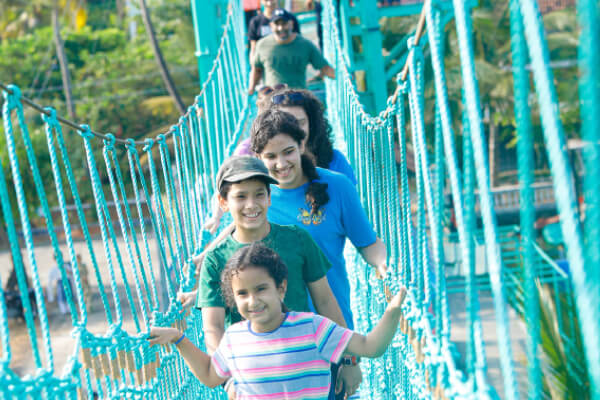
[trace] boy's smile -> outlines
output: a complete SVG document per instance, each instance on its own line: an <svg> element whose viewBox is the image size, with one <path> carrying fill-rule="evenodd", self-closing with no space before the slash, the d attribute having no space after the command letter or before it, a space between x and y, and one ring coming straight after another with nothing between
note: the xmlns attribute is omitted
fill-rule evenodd
<svg viewBox="0 0 600 400"><path fill-rule="evenodd" d="M274 280L263 267L248 266L232 277L231 285L237 309L240 314L250 322L252 331L261 333L273 331L280 326L285 316L282 310L282 302L285 295L287 281L284 281L280 287L276 287Z"/></svg>
<svg viewBox="0 0 600 400"><path fill-rule="evenodd" d="M236 239L245 242L249 242L262 239L269 232L269 225L267 221L267 212L270 205L270 195L265 182L259 179L249 179L237 183L233 183L225 199L219 196L220 204L223 210L231 213L236 229Z"/></svg>

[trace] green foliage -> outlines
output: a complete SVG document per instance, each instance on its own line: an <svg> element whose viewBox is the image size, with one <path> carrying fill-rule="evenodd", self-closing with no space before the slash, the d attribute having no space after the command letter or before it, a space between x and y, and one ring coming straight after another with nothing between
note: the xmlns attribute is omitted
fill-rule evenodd
<svg viewBox="0 0 600 400"><path fill-rule="evenodd" d="M73 28L68 18L64 18L61 32L69 63L77 118L74 122L88 124L95 132L112 133L118 137L140 139L152 137L164 132L179 119L179 113L165 90L139 15L133 19L137 24L137 36L130 39L128 32L130 20L118 20L115 1L94 1L87 4L87 25L78 31ZM0 26L6 26L4 16L35 15L36 23L21 25L15 35L0 41L0 81L5 84L14 83L21 88L24 96L31 98L39 104L56 108L58 116L66 116L61 77L56 58L50 23L50 7L12 0L1 6ZM157 37L175 83L186 104L191 104L199 89L193 30L189 0L173 0L166 2L149 2ZM77 133L63 126L67 148L83 202L93 201L84 147ZM37 111L25 108L26 116L43 182L49 183L53 181L44 127ZM35 225L39 226L42 222L35 212L39 204L22 144L18 144L18 157L28 197L29 215L36 217ZM92 144L107 196L111 198L102 153L102 143L95 139ZM11 188L12 184L3 128L0 137L0 159ZM127 159L123 150L119 148L120 165L127 184L129 179ZM56 190L48 184L46 190L51 206L57 205ZM17 142L22 141L15 119L15 134ZM9 189L12 197L13 212L17 212L13 189ZM73 202L67 189L67 202Z"/></svg>
<svg viewBox="0 0 600 400"><path fill-rule="evenodd" d="M516 146L516 123L514 113L514 95L510 39L510 18L507 0L482 2L472 11L473 35L473 47L475 55L476 72L479 86L481 106L490 110L489 120L485 122L485 131L489 131L489 124L495 124L499 142L513 148ZM544 24L551 61L577 60L578 34L576 16L573 8L563 9L544 15ZM456 134L460 135L462 131L462 74L454 20L445 27L445 49L444 60L450 106L453 118L452 124ZM552 70L558 95L560 115L567 137L578 137L580 125L578 84L578 75L576 67L561 67ZM398 41L415 29L417 17L389 18L383 21L384 48L389 50ZM426 50L425 80L426 84L425 115L429 147L433 144L435 91L432 72ZM542 132L533 79L530 88L532 118L537 167L542 168L546 167ZM456 138L460 158L462 139ZM391 93L395 88L395 82L390 81L388 87Z"/></svg>

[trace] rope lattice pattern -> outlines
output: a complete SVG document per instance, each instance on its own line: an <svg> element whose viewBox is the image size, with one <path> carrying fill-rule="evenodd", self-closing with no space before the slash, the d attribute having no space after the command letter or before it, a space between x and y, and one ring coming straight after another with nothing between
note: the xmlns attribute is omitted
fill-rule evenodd
<svg viewBox="0 0 600 400"><path fill-rule="evenodd" d="M578 1L579 21L582 29L580 55L583 138L590 144L585 151L586 178L585 182L586 224L582 226L572 191L571 170L566 160L565 137L557 112L557 101L539 14L534 0L510 0L521 200L521 226L517 229L498 229L495 219L471 40L471 20L462 0L453 1L463 78L463 161L458 160L444 72L443 26L450 20L432 0L424 3L421 29L410 42L407 67L398 77L398 89L378 116L367 115L360 102L340 44L334 2L324 0L325 53L337 72L337 79L327 82L327 101L330 121L356 172L362 201L377 231L389 247L389 272L384 281L393 292L401 284L410 288L403 320L393 345L383 357L362 364L364 379L360 392L363 399L480 398L497 397L489 383L479 308L479 288L491 289L501 362L503 398L518 399L507 312L512 305L524 318L527 328L529 397L541 398L541 368L536 349L540 342L540 312L535 282L551 285L556 299L559 329L565 348L571 348L580 331L585 352L591 398L600 398L600 278L594 270L600 261L600 181L598 97L597 6L593 0ZM218 167L254 116L245 94L247 68L240 2L231 3L216 60L195 102L168 133L141 143L94 133L86 125L78 126L76 141L85 151L95 216L85 212L74 174L66 141L55 110L47 108L42 113L54 182L42 182L18 86L4 87L3 123L10 163L0 168L0 198L36 373L22 377L9 367L15 350L11 348L5 295L0 284L0 399L28 395L32 398L224 398L223 391L204 388L188 371L179 355L170 348L150 348L145 340L150 322L163 326L176 326L202 346L202 323L198 312L184 318L175 293L192 287L191 258L201 250L207 238L202 231ZM527 57L531 63L571 275L571 280L535 245L533 228L532 149ZM36 259L30 206L41 210L59 268L73 328L74 350L64 371L56 371L47 311L38 266L43 260ZM370 330L385 308L385 290L353 250L347 253L354 295L352 301L359 331ZM457 242L463 271L467 318L464 368L458 368L456 352L450 338L449 280L444 253L448 242ZM75 252L73 226L83 233L108 330L100 335L89 331L88 309ZM424 114L425 62L431 62L435 92L435 118L432 153L428 150ZM485 283L476 276L475 243L485 243L488 275ZM446 232L445 189L451 193L458 237ZM107 263L100 263L93 247L90 222L98 225ZM30 170L39 204L27 204L23 173ZM63 227L55 226L47 196L56 189ZM414 153L416 185L411 195L406 144L410 139ZM58 232L63 229L68 261L72 266L74 288L69 285ZM484 231L475 228L475 195L477 190ZM28 167L20 166L16 151L23 141ZM427 35L430 57L426 59L419 41L421 32ZM570 306L562 311L558 288L564 292ZM525 281L523 294L514 291L514 282ZM28 295L27 264L34 296ZM158 255L151 253L151 239L157 241ZM68 202L75 204L75 215L69 214ZM20 232L26 251L22 258ZM394 148L398 142L398 169ZM161 281L167 296L160 294Z"/></svg>

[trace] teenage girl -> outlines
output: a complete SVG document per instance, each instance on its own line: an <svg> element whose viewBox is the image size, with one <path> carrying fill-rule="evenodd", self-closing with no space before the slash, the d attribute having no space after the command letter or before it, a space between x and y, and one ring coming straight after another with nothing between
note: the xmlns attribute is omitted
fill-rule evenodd
<svg viewBox="0 0 600 400"><path fill-rule="evenodd" d="M239 250L231 257L222 273L222 290L227 302L236 307L245 320L229 327L212 357L200 350L176 328L151 327L149 339L150 344L174 344L195 376L207 386L215 387L232 377L229 381L234 383L237 399L262 398L298 398L327 399L331 380L330 364L339 362L344 354L361 357L378 357L382 355L393 338L401 315L400 308L406 294L404 287L394 296L376 327L365 336L339 326L327 319L313 313L288 311L283 304L287 282L287 268L276 253L258 241Z"/></svg>
<svg viewBox="0 0 600 400"><path fill-rule="evenodd" d="M343 253L346 238L350 240L367 263L377 268L379 275L385 276L387 257L387 251L384 244L374 231L361 204L356 188L349 179L342 175L314 166L310 157L305 154L305 133L299 126L297 120L292 115L273 107L258 116L251 129L251 148L264 163L272 177L278 181L278 185L271 185L271 206L268 212L268 221L283 225L297 225L307 230L332 264L327 276L328 281L342 311L349 328L354 327L350 306L350 288Z"/></svg>

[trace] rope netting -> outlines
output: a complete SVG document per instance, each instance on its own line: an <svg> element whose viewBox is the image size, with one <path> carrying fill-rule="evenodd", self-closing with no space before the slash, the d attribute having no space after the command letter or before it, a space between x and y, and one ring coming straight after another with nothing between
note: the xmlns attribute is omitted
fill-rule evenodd
<svg viewBox="0 0 600 400"><path fill-rule="evenodd" d="M463 88L462 115L463 163L459 163L444 67L444 28L449 19L439 0L426 1L415 35L410 40L406 67L397 77L397 90L387 101L387 108L377 116L369 116L362 105L342 49L334 4L325 5L325 53L339 75L335 81L327 83L327 102L330 120L345 147L357 174L362 200L377 231L390 247L391 281L401 282L409 288L406 318L394 350L368 365L361 390L374 398L425 398L431 395L448 398L485 398L500 395L507 399L516 399L525 392L532 398L542 398L542 376L552 372L540 366L541 331L541 314L548 314L547 308L540 310L540 297L552 293L558 341L568 359L582 337L586 363L566 362L570 374L578 376L575 383L593 398L600 398L600 341L595 333L600 325L600 277L595 266L598 262L598 212L600 193L597 178L599 168L598 94L597 37L597 5L592 2L578 1L578 13L581 26L580 52L582 136L585 141L585 228L581 221L573 188L573 172L567 159L566 140L559 116L559 109L540 13L534 0L510 0L510 15L520 192L520 227L498 228L490 185L488 159L472 44L472 20L463 0L452 1L460 55ZM570 269L570 278L535 242L534 230L533 155L528 60L531 64L560 223ZM457 242L458 262L463 270L466 312L464 368L457 368L457 352L450 340L451 327L445 250L450 242ZM351 263L354 299L359 330L369 330L383 310L383 294L354 253ZM491 291L503 389L490 387L479 302L482 289ZM508 312L512 306L526 323L527 387L519 393L515 371ZM420 40L426 29L435 95L435 124L428 143L425 126L425 56ZM485 281L476 276L475 244L485 248ZM412 195L407 165L407 140L413 144L415 185ZM457 234L450 233L445 215L449 207L454 214ZM475 229L476 193L483 229ZM445 189L451 193L451 207L445 200Z"/></svg>
<svg viewBox="0 0 600 400"><path fill-rule="evenodd" d="M511 22L521 193L521 227L499 230L495 218L471 42L471 22L462 0L453 1L463 76L463 163L458 162L443 65L444 16L436 1L425 2L420 26L410 44L407 67L398 77L398 90L388 101L388 108L374 118L363 110L340 44L334 2L324 0L325 54L338 73L335 80L326 82L329 119L356 172L361 199L377 231L388 246L389 272L385 282L393 292L401 283L410 289L400 330L388 352L379 359L362 362L364 380L359 392L364 399L470 398L497 397L489 382L479 307L480 289L491 289L502 376L502 395L509 400L518 397L507 312L512 306L526 323L530 398L541 398L540 319L539 287L552 293L558 318L560 342L567 353L582 337L585 359L582 385L589 384L592 398L600 397L600 277L594 268L600 260L600 180L598 99L597 10L594 0L579 2L582 121L582 137L586 140L585 225L580 221L572 188L571 176L540 16L534 0L511 0ZM209 212L216 171L255 116L246 94L248 72L241 8L237 1L230 5L221 43L211 71L193 105L167 133L139 143L93 132L87 125L65 124L74 130L63 136L62 121L51 108L40 109L53 177L52 183L43 181L29 129L36 117L24 112L24 105L32 106L16 86L3 86L4 100L2 118L10 164L0 167L0 199L35 372L22 375L12 367L13 357L22 350L11 346L6 296L0 283L0 398L225 398L222 389L208 389L194 378L172 347L149 347L146 340L149 324L178 327L199 346L203 346L202 321L197 309L184 318L175 294L193 288L192 258L201 251L209 237L202 229ZM533 230L532 149L527 62L530 58L570 271L567 276L535 243ZM55 348L39 266L51 262L40 257L31 219L44 222L65 293L72 330L68 361L61 372L56 369ZM386 306L384 288L353 250L347 252L353 293L352 303L358 331L370 330ZM451 340L450 290L445 253L448 243L456 243L464 276L466 349L462 368L456 365L459 356ZM424 116L425 58L419 38L427 33L436 95L433 154L429 150ZM84 251L92 266L90 276L99 294L94 305L86 294L77 254ZM485 245L486 282L476 275L475 244ZM92 305L100 306L106 328L98 331L92 317ZM406 140L411 140L415 164L414 177L409 177ZM86 165L72 165L70 155L77 148L85 150ZM447 232L445 215L451 209L455 214L457 235ZM483 231L475 228L475 194L478 192ZM55 191L61 221L56 223L48 198ZM91 192L92 210L85 208L80 193ZM88 186L76 182L76 173L85 168ZM102 247L95 247L92 227L99 231ZM450 191L453 206L446 203L445 190ZM8 269L2 268L0 279L5 282ZM399 162L397 168L394 144L398 144ZM516 292L517 283L523 284L524 291ZM36 191L33 202L26 191Z"/></svg>

